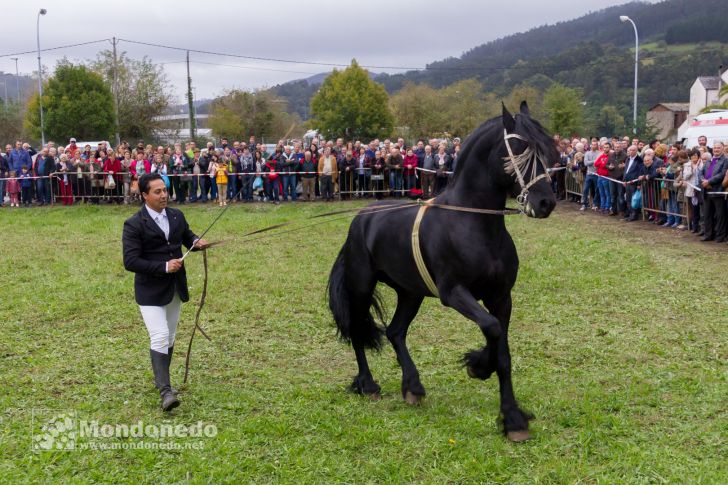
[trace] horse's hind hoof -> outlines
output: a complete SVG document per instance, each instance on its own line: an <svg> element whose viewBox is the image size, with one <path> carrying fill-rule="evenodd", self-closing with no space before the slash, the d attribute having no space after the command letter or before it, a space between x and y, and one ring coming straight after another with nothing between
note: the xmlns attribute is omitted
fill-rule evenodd
<svg viewBox="0 0 728 485"><path fill-rule="evenodd" d="M420 405L424 397L425 396L417 395L413 394L410 390L405 393L405 402L410 405Z"/></svg>
<svg viewBox="0 0 728 485"><path fill-rule="evenodd" d="M371 399L369 400L376 402L376 401L380 401L382 398L381 394L378 392L374 392L366 395Z"/></svg>
<svg viewBox="0 0 728 485"><path fill-rule="evenodd" d="M531 436L528 430L521 430L517 431L511 431L507 432L507 439L512 442L518 443L526 441L531 439Z"/></svg>
<svg viewBox="0 0 728 485"><path fill-rule="evenodd" d="M467 369L467 373L470 378L478 378L478 377L475 371L472 366L467 366L466 369Z"/></svg>

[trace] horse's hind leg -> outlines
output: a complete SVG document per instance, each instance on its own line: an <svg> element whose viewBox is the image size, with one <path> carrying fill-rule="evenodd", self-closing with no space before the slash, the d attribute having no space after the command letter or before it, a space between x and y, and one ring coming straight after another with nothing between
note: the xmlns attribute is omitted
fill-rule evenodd
<svg viewBox="0 0 728 485"><path fill-rule="evenodd" d="M419 374L406 346L406 338L409 325L418 312L423 300L423 296L411 295L399 291L397 307L392 320L386 331L386 335L395 350L398 361L402 369L402 396L408 404L418 404L425 395L425 390L420 381Z"/></svg>
<svg viewBox="0 0 728 485"><path fill-rule="evenodd" d="M360 394L367 395L373 400L377 400L381 398L380 391L381 389L374 379L369 368L367 358L365 352L365 348L361 345L353 344L358 367L358 374L355 376L351 385L351 390L356 393Z"/></svg>
<svg viewBox="0 0 728 485"><path fill-rule="evenodd" d="M376 401L380 398L380 387L373 378L367 361L366 352L367 348L379 349L383 332L382 328L375 321L371 313L372 307L378 308L378 304L375 299L375 290L377 282L373 274L368 274L366 268L362 265L355 281L349 281L351 288L350 303L351 327L351 341L355 354L358 367L358 374L354 377L351 387L352 391L359 394L368 395Z"/></svg>

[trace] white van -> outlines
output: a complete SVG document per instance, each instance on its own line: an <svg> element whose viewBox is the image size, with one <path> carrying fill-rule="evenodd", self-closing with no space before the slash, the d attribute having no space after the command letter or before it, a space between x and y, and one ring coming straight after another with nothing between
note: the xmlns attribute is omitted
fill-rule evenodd
<svg viewBox="0 0 728 485"><path fill-rule="evenodd" d="M688 121L688 127L682 136L685 148L690 148L698 146L698 137L703 136L707 136L707 146L713 146L714 141L728 142L728 110L711 110L711 112L699 115Z"/></svg>

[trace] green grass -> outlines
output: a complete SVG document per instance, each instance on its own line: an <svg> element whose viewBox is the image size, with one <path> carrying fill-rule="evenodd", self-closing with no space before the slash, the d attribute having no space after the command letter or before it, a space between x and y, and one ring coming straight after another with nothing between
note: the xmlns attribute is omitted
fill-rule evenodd
<svg viewBox="0 0 728 485"><path fill-rule="evenodd" d="M317 204L302 206L234 206L213 230L208 239L229 239L226 245L210 250L210 287L202 321L214 342L196 338L190 381L181 394L182 405L168 417L172 424L212 423L218 436L202 439L202 450L31 451L32 434L39 431L32 409L47 417L65 411L104 424L163 423L156 391L152 388L147 335L133 299L132 276L121 265L121 226L134 208L85 207L0 211L2 287L0 299L0 480L4 482L307 483L313 482L542 483L726 483L728 479L727 343L728 300L725 287L725 248L697 245L684 236L578 213L566 205L545 221L514 217L507 221L520 252L521 270L514 292L514 312L510 337L516 395L525 408L535 413L532 441L518 445L507 442L498 430L498 382L468 379L458 360L465 351L482 346L482 336L474 324L429 298L411 328L409 344L428 394L421 407L408 407L400 397L400 371L390 346L370 359L374 375L383 388L383 401L373 402L345 392L356 368L352 351L336 340L324 297L328 271L346 235L348 219L246 244L235 236L249 230L341 207ZM184 305L172 381L181 385L184 349L190 334L194 303ZM186 262L193 301L200 297L203 259L197 253ZM187 207L185 213L198 233L216 215L217 207ZM384 291L392 313L393 292ZM139 439L109 439L115 443Z"/></svg>

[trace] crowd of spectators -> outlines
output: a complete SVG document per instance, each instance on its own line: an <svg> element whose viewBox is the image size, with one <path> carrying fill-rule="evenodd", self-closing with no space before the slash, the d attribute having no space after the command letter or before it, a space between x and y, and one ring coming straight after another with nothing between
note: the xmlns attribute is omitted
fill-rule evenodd
<svg viewBox="0 0 728 485"><path fill-rule="evenodd" d="M81 146L71 137L67 146L58 146L50 140L39 152L21 141L7 145L0 161L0 203L14 207L51 204L100 203L129 204L139 199L138 179L143 173L159 172L165 180L172 200L180 204L213 201L224 207L229 202L265 202L333 200L335 196L344 199L355 197L374 197L433 196L444 190L456 166L460 145L460 139L419 141L412 147L406 146L404 140L376 139L364 144L359 141L345 143L343 139L326 141L315 139L306 144L300 141L286 142L281 140L275 145L264 145L251 136L248 142L222 139L217 147L211 142L201 149L193 142L155 147L140 141L134 147L125 142L114 148L105 143Z"/></svg>
<svg viewBox="0 0 728 485"><path fill-rule="evenodd" d="M144 173L159 172L167 184L171 200L179 204L212 202L223 206L231 202L330 201L355 197L432 197L444 190L456 168L461 140L420 140L410 147L401 139L368 142L312 139L307 143L281 140L275 145L262 144L252 135L247 142L221 139L217 146L211 142L201 149L193 142L155 147L140 141L133 147L124 141L114 149L106 143L80 146L73 137L65 147L50 141L39 152L21 141L6 145L0 161L0 205L14 207L51 204L104 203L128 204L140 200L137 180ZM562 139L554 136L560 157L552 174L553 188L558 198L579 203L582 211L592 210L608 216L620 216L626 221L635 221L642 217L652 223L699 234L704 241L725 242L727 225L728 160L719 141L708 147L706 137L700 137L697 147L684 147L679 143L668 145L655 140L649 143L630 137Z"/></svg>
<svg viewBox="0 0 728 485"><path fill-rule="evenodd" d="M567 169L554 177L554 189L560 199L567 199L580 204L580 211L591 210L609 216L621 217L629 223L642 217L651 223L679 230L689 230L701 237L702 241L724 242L728 240L726 232L728 205L726 194L728 187L728 159L724 153L724 144L718 140L710 147L705 136L699 137L697 147L685 147L678 142L669 146L655 139L649 143L626 136L622 138L584 138L562 139L555 137L561 159L558 165Z"/></svg>

